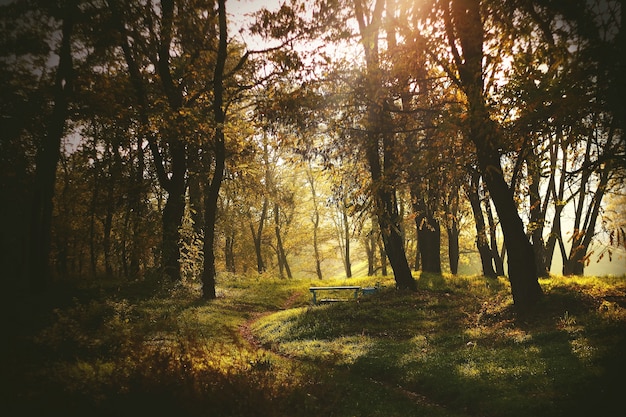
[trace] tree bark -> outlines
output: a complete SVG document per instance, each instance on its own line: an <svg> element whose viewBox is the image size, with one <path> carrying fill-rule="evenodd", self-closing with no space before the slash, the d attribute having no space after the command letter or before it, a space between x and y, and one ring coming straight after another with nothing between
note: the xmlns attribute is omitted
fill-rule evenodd
<svg viewBox="0 0 626 417"><path fill-rule="evenodd" d="M185 177L186 173L186 153L184 145L177 139L171 139L170 143L171 157L171 177L168 182L163 183L165 189L168 193L168 197L163 210L162 219L162 262L163 272L173 281L180 281L181 277L180 264L180 245L179 247L180 234L179 230L184 216L186 183Z"/></svg>
<svg viewBox="0 0 626 417"><path fill-rule="evenodd" d="M231 273L236 273L235 255L234 251L235 239L234 230L228 235L226 236L225 241L224 255L225 257L226 270Z"/></svg>
<svg viewBox="0 0 626 417"><path fill-rule="evenodd" d="M177 136L181 132L166 132L169 137L165 138L170 154L170 174L166 172L165 162L155 136L151 133L147 134L147 139L153 158L155 168L160 185L167 191L168 197L162 213L162 254L161 263L164 274L174 281L181 280L180 265L179 230L184 216L187 166L186 149L184 144ZM172 31L174 8L174 2L170 0L162 0L161 5L162 12L161 25L161 30L158 48L158 61L156 67L166 99L173 114L177 114L182 107L183 102L182 89L177 87L170 72L170 50L172 39ZM121 36L121 45L127 65L131 82L138 102L138 110L141 122L147 133L151 132L149 116L148 112L149 108L148 93L138 64L134 56L128 37L122 16L121 6L113 0L110 4L115 24Z"/></svg>
<svg viewBox="0 0 626 417"><path fill-rule="evenodd" d="M564 263L567 257L562 237L561 218L561 214L565 206L564 201L565 182L566 176L561 174L557 190L556 184L551 188L552 196L555 206L551 230L546 245L546 264L550 267L552 264L556 243L559 242L559 249ZM558 131L555 143L551 149L551 176L555 175L557 159L560 148L562 152L561 171L563 173L567 172L568 163L567 152L568 143L564 143L562 134Z"/></svg>
<svg viewBox="0 0 626 417"><path fill-rule="evenodd" d="M217 205L225 167L226 152L223 126L226 120L226 115L223 107L224 103L224 88L223 81L225 64L227 57L227 20L225 6L225 0L218 0L219 42L213 80L213 110L216 126L214 142L214 162L215 166L212 179L208 182L205 190L204 209L204 240L203 244L204 258L202 280L203 285L202 290L204 299L216 299L216 275L214 245L215 237L215 224L217 216Z"/></svg>
<svg viewBox="0 0 626 417"><path fill-rule="evenodd" d="M367 121L365 143L365 153L372 182L372 186L376 212L386 254L393 270L397 288L416 290L417 286L408 263L404 247L404 241L401 231L401 221L399 217L394 180L395 159L397 152L393 139L393 134L386 131L389 125L385 123L384 106L385 98L382 94L382 74L379 65L378 40L385 0L377 0L371 13L363 10L364 4L359 0L354 0L354 6L355 14L358 24L365 57L368 87L366 92L367 100Z"/></svg>
<svg viewBox="0 0 626 417"><path fill-rule="evenodd" d="M584 275L584 270L587 258L588 249L595 234L595 228L602 204L601 203L607 188L612 161L605 165L604 169L600 172L600 180L592 199L591 203L588 207L584 223L580 224L577 216L569 258L564 262L563 269L563 275L576 275L580 276ZM584 196L581 194L579 205L583 205Z"/></svg>
<svg viewBox="0 0 626 417"><path fill-rule="evenodd" d="M480 202L478 190L480 179L480 174L476 171L474 171L471 176L471 182L467 194L472 210L476 231L476 244L480 255L483 275L490 278L496 278L497 276L496 272L493 267L492 256L491 249L488 242L484 217Z"/></svg>
<svg viewBox="0 0 626 417"><path fill-rule="evenodd" d="M434 216L427 203L423 192L418 184L411 185L411 197L413 204L413 210L415 217L415 221L418 238L418 244L421 262L421 270L425 272L441 274L441 256L440 252L441 240L441 228L439 222Z"/></svg>
<svg viewBox="0 0 626 417"><path fill-rule="evenodd" d="M549 265L546 264L547 259L543 235L545 220L545 211L542 203L539 186L541 175L538 157L535 153L534 146L530 149L526 159L528 172L527 177L529 181L528 192L530 208L529 223L530 234L534 252L538 275L546 278L549 274ZM550 194L546 193L546 201L550 198Z"/></svg>
<svg viewBox="0 0 626 417"><path fill-rule="evenodd" d="M141 269L140 264L142 256L143 240L142 236L144 219L143 216L145 211L144 206L145 195L144 180L145 162L143 146L143 136L140 135L137 141L137 149L134 190L130 193L129 206L131 211L132 231L132 238L130 254L129 270L130 278L137 279L141 276Z"/></svg>
<svg viewBox="0 0 626 417"><path fill-rule="evenodd" d="M460 254L459 243L459 230L456 222L452 222L447 228L448 240L448 245L449 265L451 274L456 275L458 274L458 270Z"/></svg>
<svg viewBox="0 0 626 417"><path fill-rule="evenodd" d="M288 263L282 240L280 225L280 209L279 205L275 202L274 207L275 233L277 241L277 247L276 249L277 253L278 261L281 277L283 277L283 269L287 273L287 277L291 279L292 275L291 270Z"/></svg>
<svg viewBox="0 0 626 417"><path fill-rule="evenodd" d="M46 135L37 149L35 178L33 188L33 195L30 230L30 252L29 287L32 292L41 292L45 291L51 279L50 257L53 202L57 167L60 157L60 151L61 141L65 133L65 126L68 113L68 107L74 79L71 46L71 42L77 10L74 2L68 2L64 14L61 32L61 42L59 50L59 62L55 77L54 92L54 107L49 122Z"/></svg>
<svg viewBox="0 0 626 417"><path fill-rule="evenodd" d="M316 187L315 188L316 182L315 177L310 163L308 163L306 172L312 196L313 210L311 218L313 229L313 247L315 267L316 275L319 280L323 280L323 276L321 268L321 255L319 247L319 237L320 215L320 210L318 204L318 197Z"/></svg>
<svg viewBox="0 0 626 417"><path fill-rule="evenodd" d="M343 226L344 244L344 266L347 279L352 277L351 259L350 232L350 227L347 209L347 205L345 199L341 204Z"/></svg>
<svg viewBox="0 0 626 417"><path fill-rule="evenodd" d="M446 14L446 23L449 43L453 51L461 85L468 102L467 124L469 137L476 147L479 167L494 203L500 220L508 255L508 271L514 303L517 308L522 311L528 310L538 301L542 294L542 290L539 284L533 248L527 237L513 197L513 192L505 181L500 161L499 147L502 141L494 122L490 118L483 93L482 61L483 57L483 40L484 32L479 0L454 0L450 11L452 16ZM463 58L457 46L461 46Z"/></svg>
<svg viewBox="0 0 626 417"><path fill-rule="evenodd" d="M267 197L264 197L261 215L257 229L255 229L251 219L250 221L250 228L253 240L257 262L257 270L260 274L264 272L266 268L264 262L262 254L262 238L265 221L267 214L268 206L268 202Z"/></svg>

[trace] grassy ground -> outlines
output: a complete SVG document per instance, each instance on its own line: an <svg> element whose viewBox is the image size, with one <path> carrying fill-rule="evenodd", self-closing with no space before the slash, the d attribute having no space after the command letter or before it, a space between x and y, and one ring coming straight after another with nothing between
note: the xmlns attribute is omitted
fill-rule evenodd
<svg viewBox="0 0 626 417"><path fill-rule="evenodd" d="M391 279L382 279L379 293L350 302L311 306L308 286L339 284L371 286L377 279L369 278L333 281L288 280L231 277L221 280L216 301L200 303L198 290L190 286L163 285L151 280L133 284L116 283L60 288L45 297L5 300L6 335L2 357L3 387L0 408L11 416L56 415L128 416L136 415L215 416L549 416L596 415L620 406L626 375L626 278L597 277L579 278L554 278L540 282L547 295L532 314L520 318L513 312L507 280L491 280L479 277L420 276L418 293L397 292Z"/></svg>

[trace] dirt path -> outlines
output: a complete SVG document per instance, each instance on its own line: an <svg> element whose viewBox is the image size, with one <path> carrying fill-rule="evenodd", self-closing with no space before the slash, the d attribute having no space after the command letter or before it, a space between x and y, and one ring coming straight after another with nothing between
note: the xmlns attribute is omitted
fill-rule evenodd
<svg viewBox="0 0 626 417"><path fill-rule="evenodd" d="M280 353L262 344L254 335L252 331L252 326L257 320L274 313L292 308L296 300L303 294L300 292L296 292L286 299L279 310L268 311L256 313L251 317L239 326L239 332L241 336L249 345L252 349L259 350L271 350L273 353L294 361L294 358ZM425 395L409 390L398 384L369 377L368 380L372 383L392 392L397 393L407 398L417 405L424 406L440 410L446 410L445 405L436 402ZM350 372L348 369L343 371Z"/></svg>
<svg viewBox="0 0 626 417"><path fill-rule="evenodd" d="M302 296L303 292L294 292L285 301L282 305L280 310L272 310L253 314L251 317L239 326L239 332L242 338L254 349L265 349L261 342L256 339L251 329L253 323L265 316L275 313L282 310L286 310L292 308L298 298Z"/></svg>

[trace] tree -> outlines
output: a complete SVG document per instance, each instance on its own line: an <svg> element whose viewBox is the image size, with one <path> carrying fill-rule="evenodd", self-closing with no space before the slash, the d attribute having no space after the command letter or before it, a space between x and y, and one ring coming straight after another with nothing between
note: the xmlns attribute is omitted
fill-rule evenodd
<svg viewBox="0 0 626 417"><path fill-rule="evenodd" d="M204 242L203 246L204 258L204 265L202 277L203 289L203 299L216 299L215 280L216 275L214 247L215 237L215 227L217 212L219 191L222 183L226 158L226 151L224 133L224 125L226 121L226 115L224 107L224 74L228 52L227 50L228 40L225 0L218 0L218 17L219 37L217 54L213 77L213 115L215 123L215 131L213 141L214 165L212 179L205 184L204 213Z"/></svg>
<svg viewBox="0 0 626 417"><path fill-rule="evenodd" d="M182 3L177 6L175 0L162 0L159 8L153 8L151 4L132 6L116 0L109 2L113 23L119 34L120 43L126 62L129 75L137 102L138 111L145 136L150 148L159 183L167 193L167 200L162 213L162 271L173 281L180 280L180 265L179 232L185 209L186 176L188 167L186 143L192 133L188 116L200 97L192 78L178 76L191 68L202 55L202 51L209 47L207 33L203 32L205 16L201 13L193 16L200 22L188 19L187 11ZM149 32L142 32L135 29L148 24ZM203 3L195 6L202 9ZM154 72L150 74L150 68L154 68Z"/></svg>
<svg viewBox="0 0 626 417"><path fill-rule="evenodd" d="M314 255L315 271L316 275L319 280L323 279L321 264L322 260L320 244L320 231L321 209L317 188L318 180L318 175L314 169L311 161L309 159L305 168L306 179L310 189L313 208L310 219L313 227L313 238L312 242Z"/></svg>
<svg viewBox="0 0 626 417"><path fill-rule="evenodd" d="M484 57L485 21L486 4L482 10L480 0L454 0L442 10L448 42L458 76L456 80L467 99L467 135L476 148L478 165L494 202L502 228L508 255L508 273L515 306L522 310L527 310L535 304L542 294L538 280L533 248L526 235L523 223L518 213L512 190L505 180L501 163L500 148L503 142L503 138L489 112L484 95L483 61Z"/></svg>
<svg viewBox="0 0 626 417"><path fill-rule="evenodd" d="M61 33L61 40L58 51L59 61L55 77L53 98L54 102L53 109L47 124L47 131L44 138L37 148L36 167L33 189L33 204L31 209L29 274L31 290L38 292L45 290L51 278L49 259L50 255L53 202L57 168L61 150L61 141L66 132L66 124L75 76L74 72L71 45L78 12L77 2L71 1L57 9L62 20Z"/></svg>
<svg viewBox="0 0 626 417"><path fill-rule="evenodd" d="M467 198L469 199L474 218L474 222L476 229L476 245L480 256L483 275L496 279L497 275L492 262L493 258L491 249L487 235L485 221L481 203L480 190L480 175L477 170L472 170L470 176L470 183L466 190Z"/></svg>
<svg viewBox="0 0 626 417"><path fill-rule="evenodd" d="M58 48L58 42L48 42L50 33L58 29L59 22L55 19L50 19L46 11L41 9L32 10L28 4L16 3L0 5L0 18L2 29L0 37L0 128L2 135L0 142L0 221L3 232L0 236L0 264L3 271L4 284L10 288L31 289L37 290L36 282L30 282L29 233L25 233L32 221L30 211L33 205L33 183L37 150L44 141L50 112L50 103L54 103L51 88L54 83L54 71L59 67L50 67L48 60L54 48ZM43 275L34 278L48 282ZM40 261L48 262L48 256Z"/></svg>
<svg viewBox="0 0 626 417"><path fill-rule="evenodd" d="M613 95L606 87L619 90L620 83L615 76L615 60L606 58L605 53L609 51L617 52L621 46L612 43L620 36L620 25L614 14L618 2L579 2L575 8L550 2L541 2L537 5L523 5L522 10L530 18L517 25L517 49L509 83L504 87L501 99L516 111L508 120L509 133L524 139L518 152L520 156L515 166L514 179L528 199L528 231L533 243L538 270L541 275L547 275L551 265L555 247L557 243L563 260L565 274L581 274L591 254L587 252L595 234L595 225L601 212L602 200L612 176L616 174L617 161L624 152L623 139L618 127L620 118ZM561 221L561 216L567 206L574 204L574 228L568 241L572 243L568 252L565 246ZM546 217L552 211L552 228L544 244L544 230L550 223ZM519 175L525 163L526 175Z"/></svg>
<svg viewBox="0 0 626 417"><path fill-rule="evenodd" d="M384 107L386 100L382 88L382 74L378 46L378 38L385 6L385 0L377 0L372 10L367 10L362 0L354 0L353 5L365 58L365 81L366 115L363 147L371 178L375 210L379 223L387 256L393 269L397 287L401 289L416 289L416 283L409 266L404 248L395 189L398 173L393 159L398 153Z"/></svg>

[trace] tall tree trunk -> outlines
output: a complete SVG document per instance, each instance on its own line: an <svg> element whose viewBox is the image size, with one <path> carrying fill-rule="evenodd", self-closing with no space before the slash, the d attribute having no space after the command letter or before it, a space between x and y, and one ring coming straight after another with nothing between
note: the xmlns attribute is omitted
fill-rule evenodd
<svg viewBox="0 0 626 417"><path fill-rule="evenodd" d="M145 192L144 187L144 182L145 161L142 143L144 138L141 135L137 140L137 151L134 190L130 193L129 204L131 211L132 219L132 238L130 254L130 272L129 270L130 278L135 279L139 278L141 273L140 267L141 255L141 247L143 246L142 229L143 221Z"/></svg>
<svg viewBox="0 0 626 417"><path fill-rule="evenodd" d="M162 219L162 262L163 272L173 281L180 281L181 277L180 262L180 248L179 244L180 236L180 228L184 216L186 183L185 177L186 173L186 153L184 144L177 139L170 140L171 156L171 177L166 183L165 189L168 193L168 197L163 210Z"/></svg>
<svg viewBox="0 0 626 417"><path fill-rule="evenodd" d="M388 258L386 253L382 235L379 234L377 240L377 244L379 251L379 256L381 264L380 267L382 277L383 276L387 276L388 274L388 265L387 260Z"/></svg>
<svg viewBox="0 0 626 417"><path fill-rule="evenodd" d="M345 200L342 203L343 228L344 242L344 265L347 279L352 277L351 259L351 251L350 242L351 238L350 234L349 221L347 210L347 204Z"/></svg>
<svg viewBox="0 0 626 417"><path fill-rule="evenodd" d="M459 241L459 231L457 222L453 220L447 227L448 241L448 245L449 265L451 274L457 275L458 271L459 261L460 256Z"/></svg>
<svg viewBox="0 0 626 417"><path fill-rule="evenodd" d="M508 253L508 270L512 293L515 306L522 311L531 308L543 294L539 284L533 248L526 235L523 223L518 213L513 194L505 180L500 161L499 147L502 141L494 122L490 118L483 93L483 81L482 72L484 32L479 0L453 0L451 11L445 10L449 44L452 49L459 75L462 88L467 98L468 104L467 124L469 137L476 147L479 167L494 203L500 220Z"/></svg>
<svg viewBox="0 0 626 417"><path fill-rule="evenodd" d="M505 247L503 244L502 255L500 253L498 248L497 233L497 229L498 227L495 221L491 207L491 199L488 193L486 193L483 203L485 207L489 229L490 246L491 254L495 267L496 276L505 276L503 258L505 251Z"/></svg>
<svg viewBox="0 0 626 417"><path fill-rule="evenodd" d="M97 268L98 258L96 240L96 214L98 202L100 186L100 182L98 179L98 173L97 169L94 169L94 180L90 211L90 215L89 246L90 259L91 273L94 278L97 277Z"/></svg>
<svg viewBox="0 0 626 417"><path fill-rule="evenodd" d="M30 291L37 292L45 291L51 278L50 260L53 201L57 167L60 157L60 151L61 141L65 133L65 127L68 110L69 97L72 91L74 78L71 48L71 39L73 34L75 13L77 13L75 2L68 2L64 12L59 53L59 62L55 77L54 92L54 107L47 128L47 133L37 149L35 178L33 188L33 198L30 229L29 278Z"/></svg>
<svg viewBox="0 0 626 417"><path fill-rule="evenodd" d="M414 259L414 270L418 272L421 268L421 254L419 249L420 247L419 237L417 224L416 226L416 241L417 239L416 245Z"/></svg>
<svg viewBox="0 0 626 417"><path fill-rule="evenodd" d="M554 212L551 231L546 244L546 264L551 267L556 244L558 241L563 263L567 257L562 237L561 218L561 214L565 206L563 203L564 196L566 175L561 174L559 182L558 189L554 186L551 191L553 194L552 199L555 203L555 207ZM551 149L551 170L555 172L556 168L557 157L559 152L560 147L562 152L561 173L567 172L568 163L567 152L568 144L563 142L561 133L559 131L556 142Z"/></svg>
<svg viewBox="0 0 626 417"><path fill-rule="evenodd" d="M280 225L280 207L276 202L274 205L274 213L275 233L277 241L277 247L276 249L277 253L278 261L281 277L283 277L283 268L286 273L288 278L292 279L292 274L287 260L286 253L283 246Z"/></svg>
<svg viewBox="0 0 626 417"><path fill-rule="evenodd" d="M480 175L477 171L473 171L469 188L467 194L472 210L476 231L476 245L480 255L483 274L485 277L496 278L497 276L496 272L493 267L491 249L488 242L484 217L480 202L480 198L478 192L480 179Z"/></svg>
<svg viewBox="0 0 626 417"><path fill-rule="evenodd" d="M526 159L528 172L527 175L529 182L529 195L530 213L528 226L535 255L535 260L537 267L538 276L545 277L549 276L549 267L546 263L546 253L543 235L545 220L545 210L544 212L539 187L540 187L541 173L538 158L533 147L529 150L529 154ZM550 194L546 192L546 200L550 199Z"/></svg>
<svg viewBox="0 0 626 417"><path fill-rule="evenodd" d="M268 205L268 201L267 197L264 197L262 209L261 214L258 225L256 231L251 219L250 220L250 228L253 240L257 262L257 271L262 274L266 269L263 258L262 253L262 238L265 221L267 215Z"/></svg>
<svg viewBox="0 0 626 417"><path fill-rule="evenodd" d="M204 208L205 212L204 223L204 240L203 244L204 254L203 272L202 277L204 299L216 299L216 276L214 246L215 236L215 226L219 193L223 179L226 155L225 140L223 127L227 118L223 108L224 98L224 88L223 84L224 70L227 57L227 20L225 6L225 0L218 0L219 42L213 80L213 112L216 124L214 150L214 160L215 166L212 178L205 190Z"/></svg>
<svg viewBox="0 0 626 417"><path fill-rule="evenodd" d="M165 138L170 155L169 167L171 173L166 172L164 157L150 126L148 93L138 64L133 53L123 18L120 4L116 1L110 1L110 5L115 24L121 36L121 45L128 68L131 83L138 102L138 110L141 123L146 130L148 143L152 154L155 168L160 185L169 194L162 214L162 251L161 262L163 271L172 281L179 281L181 277L180 265L179 230L184 216L187 167L186 149L184 143L176 136L180 133L174 131L167 133L169 137ZM156 69L171 112L176 115L182 107L183 101L183 91L177 87L170 72L170 51L172 39L172 28L174 17L174 2L170 0L162 0L161 5L162 18L160 23L162 27Z"/></svg>
<svg viewBox="0 0 626 417"><path fill-rule="evenodd" d="M449 266L451 274L456 275L458 272L459 259L460 255L459 242L459 235L460 233L458 224L459 212L459 188L457 180L447 184L447 191L443 200L443 207L445 211L445 217L444 221L448 238L448 250Z"/></svg>
<svg viewBox="0 0 626 417"><path fill-rule="evenodd" d="M112 278L113 272L111 261L111 235L112 227L113 209L112 204L108 204L106 210L105 218L102 220L103 230L103 242L102 240L104 258L105 270L106 278Z"/></svg>
<svg viewBox="0 0 626 417"><path fill-rule="evenodd" d="M233 229L231 233L226 236L225 241L224 255L225 257L226 270L231 273L236 273L235 256L234 252L235 238L235 234Z"/></svg>
<svg viewBox="0 0 626 417"><path fill-rule="evenodd" d="M413 208L415 219L421 263L421 270L424 272L429 272L438 274L441 273L441 258L440 251L441 239L440 235L441 231L439 222L429 208L423 193L419 185L415 184L411 186L411 197L413 204Z"/></svg>
<svg viewBox="0 0 626 417"><path fill-rule="evenodd" d="M609 173L612 171L611 162L606 163L600 174L600 180L591 202L588 206L583 224L576 222L569 256L563 266L563 275L584 275L584 270L587 258L588 249L595 234L595 228L602 204L602 200L606 191L609 179ZM581 195L579 205L583 205L584 196Z"/></svg>
<svg viewBox="0 0 626 417"><path fill-rule="evenodd" d="M366 242L365 240L365 248L366 256L368 264L368 271L367 275L370 276L374 276L375 272L374 260L375 248L370 244L372 243L368 235Z"/></svg>
<svg viewBox="0 0 626 417"><path fill-rule="evenodd" d="M195 143L188 144L189 155L200 155L204 153L203 157L190 158L189 162L188 183L188 208L193 225L193 230L195 234L199 236L204 229L204 204L203 197L204 187L203 185L209 168L203 165L204 160L209 157L206 151L200 147Z"/></svg>
<svg viewBox="0 0 626 417"><path fill-rule="evenodd" d="M317 208L315 208L314 218L313 222L314 226L313 231L313 243L314 255L315 267L316 275L319 280L323 280L323 276L321 266L321 255L319 247L319 225L320 219L319 212Z"/></svg>
<svg viewBox="0 0 626 417"><path fill-rule="evenodd" d="M374 276L376 269L375 263L376 261L375 257L376 251L376 242L373 229L367 233L364 244L368 265L368 276Z"/></svg>
<svg viewBox="0 0 626 417"><path fill-rule="evenodd" d="M507 248L508 272L514 303L518 307L522 310L528 309L538 300L542 293L541 287L539 286L534 251L526 236L523 224L517 210L512 193L505 181L501 171L499 156L491 155L480 152L481 168L499 217L504 236L504 242Z"/></svg>
<svg viewBox="0 0 626 417"><path fill-rule="evenodd" d="M313 211L311 218L313 229L313 247L315 267L316 275L319 280L323 279L321 267L321 255L319 247L319 238L320 216L320 210L318 204L318 197L316 187L315 188L316 182L315 177L310 162L308 163L306 172L308 181L310 188L312 197Z"/></svg>

